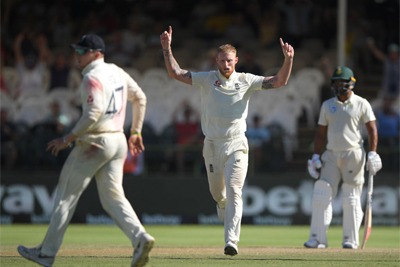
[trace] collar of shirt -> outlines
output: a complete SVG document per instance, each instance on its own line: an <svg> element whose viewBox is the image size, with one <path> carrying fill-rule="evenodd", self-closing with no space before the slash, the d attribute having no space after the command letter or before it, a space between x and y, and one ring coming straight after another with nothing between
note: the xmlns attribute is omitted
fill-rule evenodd
<svg viewBox="0 0 400 267"><path fill-rule="evenodd" d="M101 58L97 59L88 64L82 71L82 75L85 75L86 74L97 66L104 63L104 58Z"/></svg>
<svg viewBox="0 0 400 267"><path fill-rule="evenodd" d="M228 79L224 76L223 76L219 70L217 71L218 75L218 79L219 78L221 82L226 83L224 82L234 81L236 78L238 74L234 70Z"/></svg>
<svg viewBox="0 0 400 267"><path fill-rule="evenodd" d="M353 101L353 97L354 93L352 90L351 93L348 99L343 102L342 102L336 97L335 96L336 100L336 104L337 103L341 105L347 105L353 102L352 99Z"/></svg>

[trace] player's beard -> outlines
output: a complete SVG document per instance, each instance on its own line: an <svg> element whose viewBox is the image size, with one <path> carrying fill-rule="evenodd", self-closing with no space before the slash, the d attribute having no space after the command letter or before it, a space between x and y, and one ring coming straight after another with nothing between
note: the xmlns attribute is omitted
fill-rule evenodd
<svg viewBox="0 0 400 267"><path fill-rule="evenodd" d="M220 67L218 68L221 74L228 79L233 72L233 69L228 67L225 67L223 68Z"/></svg>

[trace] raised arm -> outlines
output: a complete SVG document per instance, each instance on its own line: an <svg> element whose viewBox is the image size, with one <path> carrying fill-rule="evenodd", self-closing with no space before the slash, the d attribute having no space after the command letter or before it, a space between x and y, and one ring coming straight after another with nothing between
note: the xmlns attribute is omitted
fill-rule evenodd
<svg viewBox="0 0 400 267"><path fill-rule="evenodd" d="M281 68L275 76L271 76L267 77L264 78L262 88L265 89L269 89L281 87L287 84L288 81L291 73L293 62L294 55L294 51L293 47L289 44L283 42L282 38L280 38L280 43L284 56L284 60L283 64Z"/></svg>
<svg viewBox="0 0 400 267"><path fill-rule="evenodd" d="M367 46L369 50L370 50L374 57L383 62L384 61L386 56L385 55L375 44L375 43L374 39L370 38L367 38Z"/></svg>
<svg viewBox="0 0 400 267"><path fill-rule="evenodd" d="M23 63L24 59L21 48L22 43L24 39L25 38L23 33L21 33L17 35L14 41L14 42L13 46L15 59L16 63Z"/></svg>
<svg viewBox="0 0 400 267"><path fill-rule="evenodd" d="M190 71L185 70L180 68L172 53L171 45L172 39L172 28L170 25L168 31L169 32L165 31L160 35L160 40L163 50L163 55L168 74L170 77L187 84L192 84L192 79Z"/></svg>

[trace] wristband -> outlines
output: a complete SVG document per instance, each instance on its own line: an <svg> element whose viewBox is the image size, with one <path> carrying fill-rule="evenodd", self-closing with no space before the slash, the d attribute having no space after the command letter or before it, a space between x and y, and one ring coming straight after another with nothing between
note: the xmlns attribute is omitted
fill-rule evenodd
<svg viewBox="0 0 400 267"><path fill-rule="evenodd" d="M66 146L67 147L71 147L71 143L68 143L65 136L64 138L63 136L63 142Z"/></svg>
<svg viewBox="0 0 400 267"><path fill-rule="evenodd" d="M137 131L131 131L131 135L136 135L141 136L141 133Z"/></svg>

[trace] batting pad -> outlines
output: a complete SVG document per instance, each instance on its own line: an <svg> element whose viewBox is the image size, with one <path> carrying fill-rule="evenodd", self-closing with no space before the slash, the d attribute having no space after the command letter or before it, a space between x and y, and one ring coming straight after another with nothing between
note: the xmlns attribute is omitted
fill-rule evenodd
<svg viewBox="0 0 400 267"><path fill-rule="evenodd" d="M355 185L343 184L342 189L343 197L342 195L343 217L343 243L348 242L358 248L359 242L359 229L361 225L363 217L363 213L360 198L362 189L362 185Z"/></svg>
<svg viewBox="0 0 400 267"><path fill-rule="evenodd" d="M332 190L331 185L324 181L320 180L317 180L314 186L312 205L312 214L310 232L310 238L318 241L319 243L327 245L327 231L332 219Z"/></svg>

